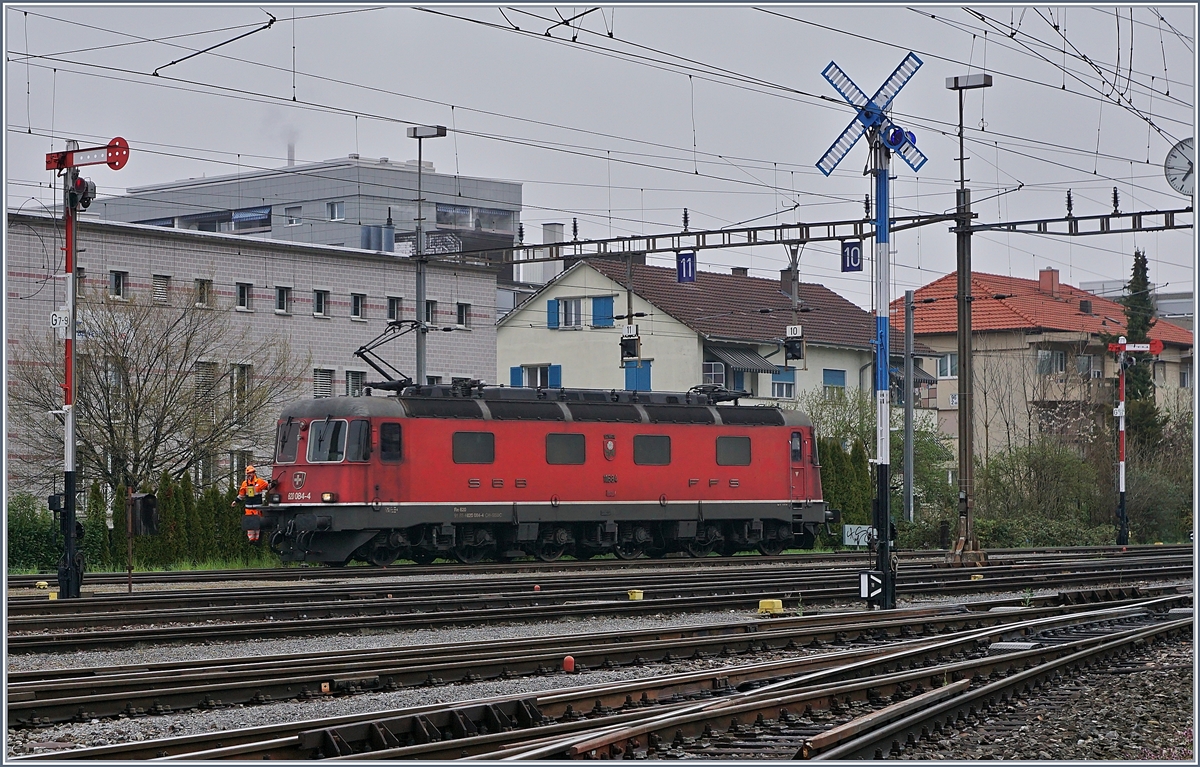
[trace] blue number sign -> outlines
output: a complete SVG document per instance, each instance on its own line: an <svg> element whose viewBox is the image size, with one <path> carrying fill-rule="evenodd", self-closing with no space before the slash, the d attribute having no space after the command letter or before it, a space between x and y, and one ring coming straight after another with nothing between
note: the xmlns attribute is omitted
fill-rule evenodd
<svg viewBox="0 0 1200 767"><path fill-rule="evenodd" d="M677 283L688 283L695 282L696 266L696 255L694 251L677 252Z"/></svg>
<svg viewBox="0 0 1200 767"><path fill-rule="evenodd" d="M861 272L863 267L862 262L862 241L842 241L842 259L841 272Z"/></svg>

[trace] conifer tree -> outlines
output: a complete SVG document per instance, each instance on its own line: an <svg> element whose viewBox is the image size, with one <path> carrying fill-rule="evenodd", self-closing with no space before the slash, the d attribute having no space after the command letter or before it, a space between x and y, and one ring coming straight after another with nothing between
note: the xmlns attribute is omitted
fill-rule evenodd
<svg viewBox="0 0 1200 767"><path fill-rule="evenodd" d="M1126 396L1127 428L1131 439L1148 446L1156 445L1161 439L1164 422L1157 408L1155 389L1152 378L1152 358L1144 354L1136 354L1137 363L1126 368ZM1147 258L1144 251L1135 250L1131 277L1122 300L1125 310L1127 343L1148 343L1150 329L1154 326L1152 288L1149 282Z"/></svg>
<svg viewBox="0 0 1200 767"><path fill-rule="evenodd" d="M102 572L108 570L110 558L110 548L106 518L106 510L103 495L98 481L94 481L89 491L85 515L84 536L82 543L86 570L93 572Z"/></svg>

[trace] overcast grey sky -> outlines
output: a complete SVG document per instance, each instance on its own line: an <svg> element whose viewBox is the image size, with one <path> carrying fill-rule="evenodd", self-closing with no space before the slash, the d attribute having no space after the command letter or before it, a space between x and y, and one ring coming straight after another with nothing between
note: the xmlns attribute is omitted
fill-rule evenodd
<svg viewBox="0 0 1200 767"><path fill-rule="evenodd" d="M542 222L578 220L581 239L678 230L686 206L692 228L859 218L872 182L861 174L868 157L862 141L828 179L814 165L853 116L820 72L833 59L870 95L911 49L925 62L894 103L893 119L913 132L929 160L918 175L896 159L893 208L898 216L952 209L957 171L957 96L944 88L945 77L988 71L996 86L966 95L967 174L982 222L1064 215L1068 188L1078 216L1111 212L1114 185L1124 211L1177 208L1190 204L1165 182L1161 164L1173 143L1194 133L1195 6L1114 7L806 6L525 7L465 6L61 6L17 3L5 5L5 187L8 207L51 205L53 176L44 169L44 155L76 137L84 147L123 135L133 148L129 165L116 173L101 165L87 172L104 196L138 185L284 164L290 139L301 162L347 155L414 159L416 146L404 133L410 123L445 124L452 135L425 145L439 171L522 182L526 242L539 242ZM1189 231L1066 239L1024 234L982 234L974 239L976 270L1034 278L1041 267L1057 266L1065 283L1127 278L1134 247L1147 250L1152 280L1173 290L1192 287L1196 241ZM943 224L895 235L894 297L954 270L954 238ZM814 244L803 251L802 277L825 284L866 308L871 304L869 273L841 276L836 245ZM787 261L782 246L701 252L701 269L748 266L755 276L773 276ZM279 20L269 28L172 66L164 65L266 24L268 10ZM568 25L556 22L593 9Z"/></svg>

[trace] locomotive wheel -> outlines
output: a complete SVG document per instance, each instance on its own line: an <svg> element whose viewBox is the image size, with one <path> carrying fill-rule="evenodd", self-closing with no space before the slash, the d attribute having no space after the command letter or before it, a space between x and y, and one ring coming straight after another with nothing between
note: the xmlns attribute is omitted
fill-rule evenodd
<svg viewBox="0 0 1200 767"><path fill-rule="evenodd" d="M768 556L776 556L782 553L786 545L786 540L778 538L763 539L758 545L758 549L761 554Z"/></svg>
<svg viewBox="0 0 1200 767"><path fill-rule="evenodd" d="M627 560L631 560L636 559L644 553L644 547L632 541L623 541L618 543L613 547L613 552L618 559Z"/></svg>
<svg viewBox="0 0 1200 767"><path fill-rule="evenodd" d="M697 558L703 558L708 556L715 550L723 548L724 544L724 538L719 528L714 525L708 525L704 531L705 539L696 539L685 544L685 549L690 556Z"/></svg>
<svg viewBox="0 0 1200 767"><path fill-rule="evenodd" d="M385 546L379 546L372 549L369 556L369 560L372 565L383 567L390 565L396 560L400 552L398 550Z"/></svg>
<svg viewBox="0 0 1200 767"><path fill-rule="evenodd" d="M463 564L474 564L480 562L495 550L493 545L485 545L483 546L460 546L456 547L452 550L455 557Z"/></svg>
<svg viewBox="0 0 1200 767"><path fill-rule="evenodd" d="M552 541L540 541L537 545L534 553L535 557L541 561L548 562L553 562L557 560L566 553L566 545L556 543Z"/></svg>
<svg viewBox="0 0 1200 767"><path fill-rule="evenodd" d="M815 547L816 537L812 531L806 530L796 539L797 546L802 549L810 550Z"/></svg>
<svg viewBox="0 0 1200 767"><path fill-rule="evenodd" d="M437 553L419 549L415 549L410 553L409 558L418 565L429 565L438 557Z"/></svg>

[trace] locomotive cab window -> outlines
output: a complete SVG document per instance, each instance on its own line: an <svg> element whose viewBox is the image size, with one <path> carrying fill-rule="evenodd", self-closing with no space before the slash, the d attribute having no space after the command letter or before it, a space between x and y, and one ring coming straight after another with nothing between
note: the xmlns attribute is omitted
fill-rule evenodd
<svg viewBox="0 0 1200 767"><path fill-rule="evenodd" d="M751 443L749 437L724 436L716 438L716 460L718 465L725 466L746 466L751 464Z"/></svg>
<svg viewBox="0 0 1200 767"><path fill-rule="evenodd" d="M586 440L584 434L546 434L546 460L549 465L575 465L584 464L586 459Z"/></svg>
<svg viewBox="0 0 1200 767"><path fill-rule="evenodd" d="M401 423L382 423L379 430L380 438L380 457L382 461L389 462L401 461Z"/></svg>
<svg viewBox="0 0 1200 767"><path fill-rule="evenodd" d="M366 461L370 459L371 447L370 435L371 431L369 420L352 420L349 425L349 431L347 443L347 461Z"/></svg>
<svg viewBox="0 0 1200 767"><path fill-rule="evenodd" d="M494 462L495 453L494 434L490 432L454 432L452 439L453 462L457 464L490 464Z"/></svg>
<svg viewBox="0 0 1200 767"><path fill-rule="evenodd" d="M290 421L277 427L277 438L276 463L292 463L296 460L300 429L300 422Z"/></svg>
<svg viewBox="0 0 1200 767"><path fill-rule="evenodd" d="M640 465L669 465L671 461L671 437L664 435L635 435L633 441L633 447L634 463Z"/></svg>
<svg viewBox="0 0 1200 767"><path fill-rule="evenodd" d="M345 453L347 426L347 422L343 420L329 420L319 421L315 420L310 424L308 444L308 459L309 463L324 462L339 462L343 460Z"/></svg>
<svg viewBox="0 0 1200 767"><path fill-rule="evenodd" d="M791 453L791 459L793 463L799 463L802 459L802 435L798 432L792 432L790 443Z"/></svg>

